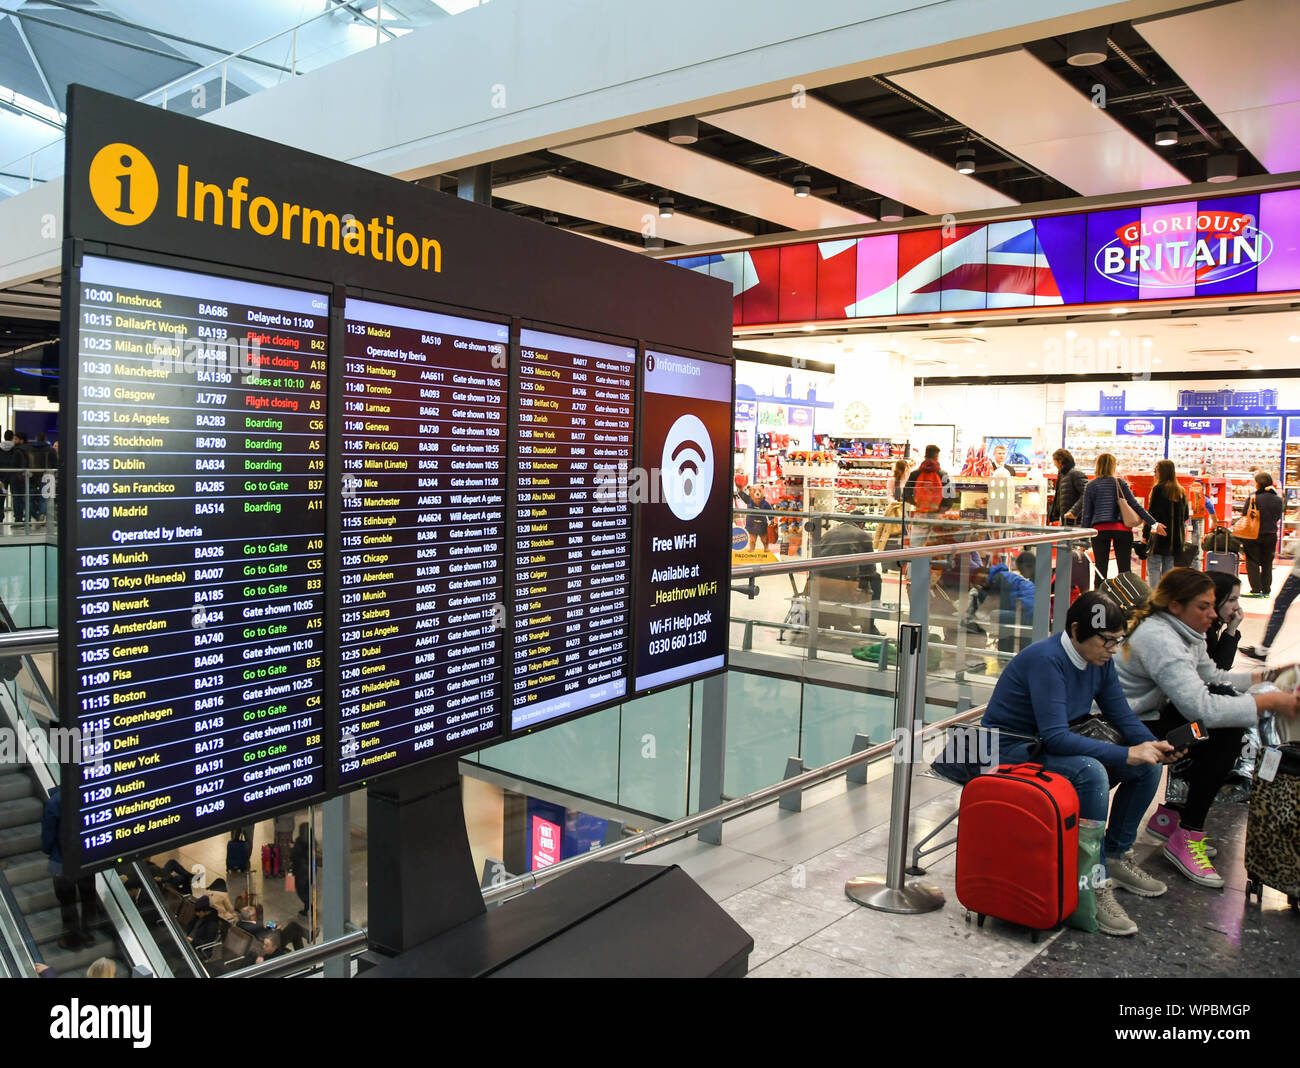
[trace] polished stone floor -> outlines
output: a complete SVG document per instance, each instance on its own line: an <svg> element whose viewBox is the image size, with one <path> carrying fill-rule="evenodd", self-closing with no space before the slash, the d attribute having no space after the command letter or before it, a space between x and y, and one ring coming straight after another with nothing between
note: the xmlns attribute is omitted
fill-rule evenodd
<svg viewBox="0 0 1300 1068"><path fill-rule="evenodd" d="M1212 808L1208 828L1220 851L1216 863L1229 885L1219 892L1193 885L1158 856L1159 841L1144 834L1136 849L1141 862L1170 885L1166 896L1143 900L1123 892L1122 901L1141 930L1135 937L1117 938L1063 930L1032 943L1029 930L990 919L982 929L967 921L955 893L955 847L929 857L926 880L938 885L947 898L943 909L923 915L895 916L862 908L844 896L844 882L852 876L885 871L890 805L889 765L876 765L869 785L848 787L841 778L804 793L803 812L790 813L771 805L726 824L721 847L686 840L643 854L646 863L678 863L755 938L750 963L752 977L898 977L1097 976L1218 977L1300 975L1300 913L1290 912L1284 896L1266 889L1262 906L1245 902L1242 862L1247 807L1229 802ZM959 791L950 785L920 772L914 777L911 834L914 842L957 806ZM1261 637L1271 603L1246 600L1245 642Z"/></svg>

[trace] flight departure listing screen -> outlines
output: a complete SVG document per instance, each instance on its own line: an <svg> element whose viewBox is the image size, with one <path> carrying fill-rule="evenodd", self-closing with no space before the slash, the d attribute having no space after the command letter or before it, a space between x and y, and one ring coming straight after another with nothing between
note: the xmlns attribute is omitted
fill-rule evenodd
<svg viewBox="0 0 1300 1068"><path fill-rule="evenodd" d="M517 423L517 476L514 497L516 545L511 575L514 611L513 664L511 679L511 729L519 730L624 697L628 693L632 530L632 510L625 494L607 492L598 471L633 463L636 351L631 347L526 329L521 332Z"/></svg>
<svg viewBox="0 0 1300 1068"><path fill-rule="evenodd" d="M656 492L640 506L637 603L636 691L680 682L724 667L728 637L730 553L730 449L732 422L732 366L726 364L647 350L641 418L641 468L649 470Z"/></svg>
<svg viewBox="0 0 1300 1068"><path fill-rule="evenodd" d="M316 293L98 257L84 258L78 293L76 439L69 457L74 513L67 557L74 582L75 686L70 702L84 737L75 799L82 863L91 864L324 793L322 688L327 297Z"/></svg>
<svg viewBox="0 0 1300 1068"><path fill-rule="evenodd" d="M350 298L346 303L341 584L340 782L348 783L445 752L487 742L501 732L507 458L508 328L502 325Z"/></svg>

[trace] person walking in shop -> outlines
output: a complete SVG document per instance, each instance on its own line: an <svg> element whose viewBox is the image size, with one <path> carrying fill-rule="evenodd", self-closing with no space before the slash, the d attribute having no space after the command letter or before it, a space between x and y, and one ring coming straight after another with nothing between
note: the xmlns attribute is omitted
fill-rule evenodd
<svg viewBox="0 0 1300 1068"><path fill-rule="evenodd" d="M1136 934L1138 929L1115 897L1114 886L1141 896L1155 897L1166 893L1166 885L1139 867L1131 852L1144 815L1159 787L1163 766L1176 758L1172 745L1155 737L1131 710L1118 681L1113 655L1123 642L1125 618L1122 609L1103 593L1085 592L1068 608L1064 632L1031 644L1010 661L998 681L982 721L984 727L999 731L997 763L1015 764L1031 760L1069 779L1078 794L1080 818L1106 824L1102 864L1108 880L1097 893L1097 917L1102 932L1118 936ZM1120 739L1117 744L1101 741L1070 730L1087 718L1094 702ZM1109 791L1119 786L1112 804Z"/></svg>
<svg viewBox="0 0 1300 1068"><path fill-rule="evenodd" d="M304 907L299 911L299 916L308 916L311 899L312 859L310 840L310 826L306 821L299 824L297 837L293 843L291 853L291 869L295 882L295 889Z"/></svg>
<svg viewBox="0 0 1300 1068"><path fill-rule="evenodd" d="M1072 455L1067 449L1062 448L1054 451L1053 460L1057 470L1056 490L1051 507L1049 521L1066 526L1068 513L1072 510L1075 504L1082 499L1088 484L1087 476L1078 468Z"/></svg>
<svg viewBox="0 0 1300 1068"><path fill-rule="evenodd" d="M25 523L27 515L27 493L28 483L27 469L30 464L30 457L24 445L25 437L21 432L5 431L5 442L9 446L2 459L7 470L5 476L10 490L14 523Z"/></svg>
<svg viewBox="0 0 1300 1068"><path fill-rule="evenodd" d="M93 943L91 931L98 915L98 902L93 876L83 875L75 880L63 875L61 831L61 787L54 787L43 809L41 833L41 849L49 857L48 869L52 877L54 892L60 908L63 930L59 943L60 948L76 949ZM78 897L81 907L79 924L77 908Z"/></svg>
<svg viewBox="0 0 1300 1068"><path fill-rule="evenodd" d="M1241 654L1261 662L1267 659L1269 651L1281 628L1291 605L1300 593L1300 553L1293 560L1291 569L1274 602L1261 645L1241 646Z"/></svg>
<svg viewBox="0 0 1300 1068"><path fill-rule="evenodd" d="M1253 507L1258 514L1258 534L1248 539L1241 531L1235 531L1243 543L1248 580L1251 588L1248 597L1271 597L1274 558L1277 542L1278 526L1284 511L1284 502L1275 490L1272 475L1258 470L1255 474L1256 492L1244 502L1241 510L1248 518Z"/></svg>
<svg viewBox="0 0 1300 1068"><path fill-rule="evenodd" d="M1187 796L1181 807L1166 802L1148 822L1148 831L1168 840L1162 854L1188 879L1207 888L1223 888L1225 881L1212 864L1205 839L1205 820L1210 807L1241 753L1243 729L1255 725L1261 712L1296 716L1296 695L1290 692L1245 693L1254 683L1264 681L1268 672L1223 672L1211 660L1204 637L1218 619L1215 581L1209 574L1184 567L1167 571L1146 605L1134 614L1117 670L1128 704L1157 738L1188 722L1200 722L1208 736L1189 750L1186 764Z"/></svg>
<svg viewBox="0 0 1300 1068"><path fill-rule="evenodd" d="M1164 572L1172 569L1186 549L1186 524L1188 516L1187 494L1177 480L1174 462L1164 459L1156 463L1154 472L1156 481L1148 497L1147 506L1149 512L1167 529L1164 534L1149 533L1147 583L1154 588Z"/></svg>
<svg viewBox="0 0 1300 1068"><path fill-rule="evenodd" d="M1167 534L1166 528L1138 503L1127 483L1116 476L1116 457L1109 452L1098 455L1095 469L1096 477L1088 484L1083 497L1072 506L1070 514L1082 514L1082 526L1095 528L1099 533L1092 539L1098 588L1108 574L1110 552L1113 546L1118 573L1131 572L1133 540L1132 530L1124 520L1119 503L1122 498L1142 522L1148 523L1155 534Z"/></svg>
<svg viewBox="0 0 1300 1068"><path fill-rule="evenodd" d="M891 474L886 487L886 495L890 501L902 501L904 489L911 466L910 462L905 459L899 459L893 465Z"/></svg>
<svg viewBox="0 0 1300 1068"><path fill-rule="evenodd" d="M932 444L926 446L923 460L909 476L903 488L903 501L913 509L913 514L932 518L951 507L957 501L957 495L951 476L941 468L939 461L940 447ZM914 531L911 541L912 545L923 545L929 542L929 525L924 525L920 530Z"/></svg>

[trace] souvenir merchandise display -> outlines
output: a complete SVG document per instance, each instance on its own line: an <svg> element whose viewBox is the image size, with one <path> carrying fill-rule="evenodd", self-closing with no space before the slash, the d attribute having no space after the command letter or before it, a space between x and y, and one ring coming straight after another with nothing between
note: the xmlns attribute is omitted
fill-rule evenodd
<svg viewBox="0 0 1300 1068"><path fill-rule="evenodd" d="M1074 457L1076 465L1091 476L1098 456L1103 453L1110 453L1116 457L1118 474L1122 477L1151 471L1157 461L1164 458L1165 448L1164 431L1164 419L1129 418L1117 419L1112 416L1067 416L1065 431L1064 446ZM1117 428L1141 422L1154 429L1145 433L1123 433Z"/></svg>

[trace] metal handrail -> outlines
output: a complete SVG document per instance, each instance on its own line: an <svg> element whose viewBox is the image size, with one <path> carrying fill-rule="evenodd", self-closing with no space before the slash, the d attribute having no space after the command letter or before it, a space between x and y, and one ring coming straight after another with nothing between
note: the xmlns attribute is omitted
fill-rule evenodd
<svg viewBox="0 0 1300 1068"><path fill-rule="evenodd" d="M197 977L209 978L210 974L204 962L187 938L181 935L178 925L157 892L157 888L153 880L137 860L131 866L138 882L158 916L160 922L167 931L182 957L189 966L192 973Z"/></svg>
<svg viewBox="0 0 1300 1068"><path fill-rule="evenodd" d="M270 978L287 976L360 948L368 947L368 931L364 928L355 928L341 936L288 953L281 957L256 963L245 968L224 974L218 978Z"/></svg>
<svg viewBox="0 0 1300 1068"><path fill-rule="evenodd" d="M1053 528L1053 533L1029 534L999 539L938 544L839 556L830 556L773 563L747 565L732 568L732 577L751 578L816 570L827 565L839 567L847 563L858 564L915 560L982 550L1079 540L1097 534L1092 528L1070 528L1075 532L1063 538L1060 528Z"/></svg>
<svg viewBox="0 0 1300 1068"><path fill-rule="evenodd" d="M35 965L45 963L38 946L27 925L22 919L23 914L5 877L0 873L0 902L13 922L13 928L19 939L25 959L19 962L20 968L26 965L31 975L36 975Z"/></svg>
<svg viewBox="0 0 1300 1068"><path fill-rule="evenodd" d="M641 833L604 847L519 876L489 888L483 892L484 901L490 904L532 889L592 861L623 858L630 853L639 852L691 833L708 824L729 819L776 800L788 793L818 785L860 764L871 762L893 751L896 743L892 740L870 747L698 813ZM980 705L925 727L922 732L923 738L983 716L987 705Z"/></svg>
<svg viewBox="0 0 1300 1068"><path fill-rule="evenodd" d="M23 630L8 632L0 632L0 656L20 656L50 652L57 652L59 648L59 631L55 628L31 628Z"/></svg>

